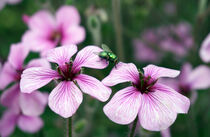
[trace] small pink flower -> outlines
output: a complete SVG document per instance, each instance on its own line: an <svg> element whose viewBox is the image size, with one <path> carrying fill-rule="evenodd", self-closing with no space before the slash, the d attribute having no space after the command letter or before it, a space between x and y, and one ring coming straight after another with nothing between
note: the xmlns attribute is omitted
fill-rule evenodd
<svg viewBox="0 0 210 137"><path fill-rule="evenodd" d="M210 32L203 42L201 46L200 52L200 56L203 61L207 63L210 62L210 53L209 55L210 51Z"/></svg>
<svg viewBox="0 0 210 137"><path fill-rule="evenodd" d="M197 93L194 91L196 90L209 88L210 86L210 76L209 78L210 72L210 68L204 65L201 65L197 67L194 69L192 69L192 66L188 63L187 63L182 66L181 73L178 78L174 79L166 79L168 78L161 79L161 82L165 84L166 84L182 94L190 97L192 105L194 103L197 97Z"/></svg>
<svg viewBox="0 0 210 137"><path fill-rule="evenodd" d="M52 49L47 53L47 60L50 62L57 63L58 65L57 70L53 70L45 67L38 67L30 68L24 71L22 75L20 84L21 86L21 91L25 93L30 93L39 88L45 85L51 81L55 79L60 81L58 85L52 91L49 96L48 103L50 108L56 113L60 115L65 118L70 117L74 114L82 102L83 97L81 91L82 91L101 101L106 101L109 97L111 93L111 89L103 85L100 81L93 77L89 76L85 74L81 74L81 68L86 67L100 69L105 68L107 65L106 61L101 61L100 57L93 52L100 52L103 50L95 46L88 46L80 51L78 53L74 61L70 60L73 55L77 52L77 45L70 45L68 46L64 46ZM80 89L76 86L76 82L79 85Z"/></svg>
<svg viewBox="0 0 210 137"><path fill-rule="evenodd" d="M77 44L81 42L85 39L85 32L84 28L79 25L80 23L80 16L76 8L72 6L62 6L56 13L55 17L52 16L49 12L44 10L40 11L32 16L27 21L27 22L29 29L24 35L22 39L30 48L33 51L39 52L54 48L60 44L62 45L71 44Z"/></svg>
<svg viewBox="0 0 210 137"><path fill-rule="evenodd" d="M145 74L140 73L135 65L131 63L125 64L127 63L119 63L117 67L113 69L109 75L101 82L108 86L113 86L120 83L125 82L131 82L133 86L130 86L119 91L115 94L109 103L105 105L104 109L104 113L108 116L108 118L115 122L119 124L128 124L132 122L138 116L139 122L142 127L148 130L154 131L158 131L163 130L169 127L175 120L178 113L187 113L190 105L189 99L167 86L160 83L158 79L162 77L175 77L179 75L179 71L174 70L160 67L153 65L149 65L143 69Z"/></svg>
<svg viewBox="0 0 210 137"><path fill-rule="evenodd" d="M38 131L43 126L43 122L41 118L37 116L29 116L21 114L20 110L16 108L11 108L7 110L6 110L3 115L1 120L0 121L0 133L1 137L7 137L14 131L15 127L16 124L22 131L30 133L34 133Z"/></svg>
<svg viewBox="0 0 210 137"><path fill-rule="evenodd" d="M19 83L21 76L23 70L30 67L41 66L50 67L50 65L46 60L42 59L35 59L29 62L28 65L24 66L24 61L27 56L29 52L29 50L24 46L25 45L20 43L18 44L13 44L11 47L10 52L8 57L8 61L4 64L0 74L0 89L5 89L10 83L14 82L14 84L10 87L5 90L1 96L0 100L2 105L9 108L4 114L2 119L0 121L0 135L4 137L9 136L13 131L16 124L24 131L29 132L36 132L42 127L43 123L41 119L38 116L43 113L46 106L47 102L48 95L46 93L42 93L38 91L35 92L31 94L21 93L20 90Z"/></svg>

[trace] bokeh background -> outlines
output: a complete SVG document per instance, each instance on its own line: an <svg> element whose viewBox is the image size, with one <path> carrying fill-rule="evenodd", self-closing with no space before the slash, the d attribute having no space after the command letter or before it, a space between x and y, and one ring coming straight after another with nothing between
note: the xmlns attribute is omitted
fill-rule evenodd
<svg viewBox="0 0 210 137"><path fill-rule="evenodd" d="M78 45L79 50L88 45L100 45L104 43L110 47L114 53L118 54L120 61L127 62L134 62L140 69L150 63L179 70L184 63L189 62L194 67L204 64L199 55L199 50L202 42L210 31L210 1L206 0L70 0L66 3L66 0L21 0L23 1L15 5L11 5L7 4L0 12L0 60L2 64L6 61L11 44L20 42L22 36L27 29L27 25L23 22L22 17L24 14L31 15L42 9L46 9L54 13L58 8L67 3L75 6L80 13L81 19L81 25L85 27L86 31L86 37L85 41ZM99 102L84 94L84 100L77 112L73 117L75 137L126 137L128 133L128 126L115 124L106 117L103 112L103 107L106 103ZM191 105L189 113L186 115L179 114L176 121L171 127L171 131L172 137L210 137L210 89L196 91L198 95L197 99L193 105ZM25 133L16 128L11 137L62 137L65 133L65 121L53 112L47 107L42 117L44 121L44 126L37 134L31 134ZM85 72L102 80L110 71L113 66L111 65L103 70L92 70L86 69ZM137 136L146 137L161 137L160 132L153 132L147 131L139 127L137 132ZM114 87L112 95L121 88L126 86L126 84L121 84ZM46 87L40 90L50 92L53 88L53 82ZM38 53L31 53L26 62L33 58L38 58ZM0 106L1 116L5 108Z"/></svg>

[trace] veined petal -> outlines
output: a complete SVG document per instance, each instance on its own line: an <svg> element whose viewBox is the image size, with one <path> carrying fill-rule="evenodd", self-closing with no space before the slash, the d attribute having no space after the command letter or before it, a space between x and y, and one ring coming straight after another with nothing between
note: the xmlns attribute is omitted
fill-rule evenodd
<svg viewBox="0 0 210 137"><path fill-rule="evenodd" d="M8 58L9 63L11 63L11 64L16 70L20 70L23 69L24 61L27 56L29 52L28 48L21 43L17 43L19 44L12 44L10 50L10 52Z"/></svg>
<svg viewBox="0 0 210 137"><path fill-rule="evenodd" d="M203 61L207 63L208 62L210 62L210 53L209 55L210 49L210 32L203 42L201 46L200 52L200 56Z"/></svg>
<svg viewBox="0 0 210 137"><path fill-rule="evenodd" d="M153 92L148 94L143 94L142 99L142 104L140 110L138 114L139 118L139 121L142 127L148 130L154 131L158 131L163 130L169 127L175 121L177 114L173 109L168 106L172 104L167 102L166 103L157 95L152 93L156 93L154 92Z"/></svg>
<svg viewBox="0 0 210 137"><path fill-rule="evenodd" d="M95 98L99 100L104 102L108 100L110 95L111 95L111 89L103 85L100 81L95 78L84 74L81 74L77 76L75 80L79 83L78 84L83 92L90 95Z"/></svg>
<svg viewBox="0 0 210 137"><path fill-rule="evenodd" d="M49 50L47 54L47 59L48 61L56 63L60 65L61 66L65 65L65 63L69 63L70 62L70 58L77 52L77 46L75 45L65 45L67 46L58 47L54 49Z"/></svg>
<svg viewBox="0 0 210 137"><path fill-rule="evenodd" d="M157 79L161 77L171 77L173 78L178 76L180 72L180 71L175 70L162 67L160 67L153 65L149 65L143 68L144 72L144 74L147 78L147 76L151 76L153 79Z"/></svg>
<svg viewBox="0 0 210 137"><path fill-rule="evenodd" d="M18 103L19 94L20 92L19 83L14 85L13 86L2 93L1 98L1 104L4 106L9 107L13 107L15 104L17 107Z"/></svg>
<svg viewBox="0 0 210 137"><path fill-rule="evenodd" d="M76 71L80 70L81 67L85 67L98 69L102 69L106 67L107 67L108 63L107 65L106 61L101 59L96 53L98 53L102 51L102 49L96 46L88 46L79 51L74 61L73 65L73 69Z"/></svg>
<svg viewBox="0 0 210 137"><path fill-rule="evenodd" d="M78 44L82 42L83 40L84 42L85 36L85 29L83 27L76 25L69 27L64 29L63 32L63 36L61 42L63 45L74 44Z"/></svg>
<svg viewBox="0 0 210 137"><path fill-rule="evenodd" d="M51 80L56 79L60 77L58 73L55 71L47 68L37 67L32 67L34 68L29 68L23 71L23 73L21 77L20 84L20 86L21 92L25 93L29 93L33 92L33 91L38 89L49 83Z"/></svg>
<svg viewBox="0 0 210 137"><path fill-rule="evenodd" d="M131 82L137 83L137 82L139 78L139 74L138 70L134 64L132 63L125 63L119 62L121 63L118 63L116 67L112 69L112 70L109 75L102 80L102 83L106 85L107 86L113 86L120 83L132 81Z"/></svg>
<svg viewBox="0 0 210 137"><path fill-rule="evenodd" d="M17 79L18 75L16 71L13 67L9 62L7 62L3 65L0 75L0 82L1 80L0 85L0 89L3 89L9 84Z"/></svg>
<svg viewBox="0 0 210 137"><path fill-rule="evenodd" d="M199 66L192 71L188 77L188 82L190 85L192 89L205 89L209 87L210 87L210 69L209 67L204 65L201 65Z"/></svg>
<svg viewBox="0 0 210 137"><path fill-rule="evenodd" d="M153 94L152 92L152 96L154 95L156 99L162 100L164 104L165 105L170 109L171 109L176 112L179 113L187 113L189 109L190 105L190 100L186 97L173 89L169 87L159 83L156 83L153 88L154 92Z"/></svg>
<svg viewBox="0 0 210 137"><path fill-rule="evenodd" d="M80 90L73 82L69 81L62 81L64 82L60 82L53 90L50 94L48 103L50 108L56 113L65 118L71 117L76 111L82 102L83 97L81 92Z"/></svg>
<svg viewBox="0 0 210 137"><path fill-rule="evenodd" d="M0 136L3 137L8 137L14 130L18 116L16 113L11 110L7 110L6 113L5 111L0 121Z"/></svg>
<svg viewBox="0 0 210 137"><path fill-rule="evenodd" d="M22 115L20 116L19 117L17 123L19 128L24 131L26 132L33 133L34 133L40 130L41 128L42 126L43 128L43 122L41 118L39 117L34 117Z"/></svg>
<svg viewBox="0 0 210 137"><path fill-rule="evenodd" d="M19 101L21 110L24 115L31 116L38 116L42 114L43 113L48 101L48 94L46 93L42 93L38 91L36 91L34 92L29 94L27 93L21 93L20 96Z"/></svg>
<svg viewBox="0 0 210 137"><path fill-rule="evenodd" d="M58 26L61 26L66 28L70 26L71 25L76 25L80 23L80 17L79 13L75 7L71 6L62 6L56 13L56 21Z"/></svg>
<svg viewBox="0 0 210 137"><path fill-rule="evenodd" d="M121 90L116 93L110 101L110 102L105 105L103 109L105 114L106 114L109 119L119 124L128 124L135 120L135 119L137 116L139 109L141 105L141 93L137 91L134 87L128 87L126 88Z"/></svg>
<svg viewBox="0 0 210 137"><path fill-rule="evenodd" d="M34 59L29 62L27 66L27 68L36 67L50 68L51 68L51 65L50 64L46 59L42 58L40 59Z"/></svg>

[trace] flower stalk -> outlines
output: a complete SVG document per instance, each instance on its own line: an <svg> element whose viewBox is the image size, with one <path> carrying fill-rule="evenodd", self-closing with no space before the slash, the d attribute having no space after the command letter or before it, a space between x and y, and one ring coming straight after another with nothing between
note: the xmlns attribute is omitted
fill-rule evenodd
<svg viewBox="0 0 210 137"><path fill-rule="evenodd" d="M133 123L130 133L129 137L134 137L135 135L135 131L137 126L138 118L137 116L135 120Z"/></svg>
<svg viewBox="0 0 210 137"><path fill-rule="evenodd" d="M66 123L67 129L66 127L67 130L66 135L67 133L66 137L73 137L72 134L72 117L70 117L66 119L67 123L66 121L67 125Z"/></svg>

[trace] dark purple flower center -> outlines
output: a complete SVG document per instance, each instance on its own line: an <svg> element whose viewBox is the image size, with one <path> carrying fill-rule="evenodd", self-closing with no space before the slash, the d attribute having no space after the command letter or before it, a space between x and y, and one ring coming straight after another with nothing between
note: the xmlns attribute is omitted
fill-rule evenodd
<svg viewBox="0 0 210 137"><path fill-rule="evenodd" d="M139 81L136 83L132 83L133 86L138 89L138 92L139 90L142 94L146 93L146 94L153 91L152 89L155 83L156 83L158 79L157 80L153 80L151 77L151 76L144 77L146 76L142 75L144 74L140 72L139 75Z"/></svg>
<svg viewBox="0 0 210 137"><path fill-rule="evenodd" d="M25 70L23 69L19 70L16 70L15 80L16 79L18 81L20 81L22 72Z"/></svg>
<svg viewBox="0 0 210 137"><path fill-rule="evenodd" d="M80 70L79 72L74 72L72 68L73 64L73 63L71 60L69 63L65 63L65 65L63 66L59 66L57 67L57 71L60 75L62 77L61 80L64 81L73 81L76 76L80 74Z"/></svg>
<svg viewBox="0 0 210 137"><path fill-rule="evenodd" d="M56 43L57 44L59 44L61 42L62 38L62 32L57 30L55 31L53 31L49 38L49 40Z"/></svg>

